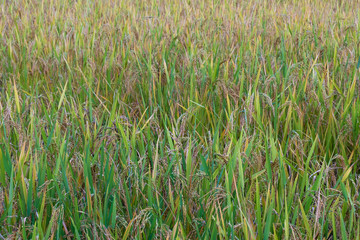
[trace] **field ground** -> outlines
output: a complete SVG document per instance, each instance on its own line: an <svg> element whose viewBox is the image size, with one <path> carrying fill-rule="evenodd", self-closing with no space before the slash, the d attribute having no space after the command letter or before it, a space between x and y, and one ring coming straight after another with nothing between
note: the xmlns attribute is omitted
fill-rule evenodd
<svg viewBox="0 0 360 240"><path fill-rule="evenodd" d="M0 0L0 239L273 239L360 239L359 169L360 97L359 69L360 63L360 5L359 1L319 0L252 0L248 1L214 0Z"/></svg>

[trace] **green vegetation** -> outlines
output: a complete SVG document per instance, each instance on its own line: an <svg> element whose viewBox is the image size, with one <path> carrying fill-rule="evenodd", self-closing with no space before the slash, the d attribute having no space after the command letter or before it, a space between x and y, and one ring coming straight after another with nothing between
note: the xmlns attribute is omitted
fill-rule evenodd
<svg viewBox="0 0 360 240"><path fill-rule="evenodd" d="M0 0L0 239L292 239L360 239L359 169L360 97L359 69L360 61L360 14L358 1L318 0L253 0L247 1L225 0L11 0Z"/></svg>

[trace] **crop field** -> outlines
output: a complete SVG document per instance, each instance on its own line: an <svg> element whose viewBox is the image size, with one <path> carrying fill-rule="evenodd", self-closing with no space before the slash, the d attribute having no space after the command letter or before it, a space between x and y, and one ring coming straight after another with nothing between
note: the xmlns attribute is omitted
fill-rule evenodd
<svg viewBox="0 0 360 240"><path fill-rule="evenodd" d="M0 0L0 239L315 239L360 239L360 80L360 1L340 0L78 0Z"/></svg>

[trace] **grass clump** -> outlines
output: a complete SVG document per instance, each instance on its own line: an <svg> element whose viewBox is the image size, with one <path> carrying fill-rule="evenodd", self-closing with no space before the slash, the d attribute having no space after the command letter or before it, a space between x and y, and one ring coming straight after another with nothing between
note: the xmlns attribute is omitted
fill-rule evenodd
<svg viewBox="0 0 360 240"><path fill-rule="evenodd" d="M335 239L360 239L359 205L359 170L360 86L359 81L360 47L359 5L357 1L317 0L268 1L138 0L71 1L67 0L1 0L0 11L0 238L47 239Z"/></svg>

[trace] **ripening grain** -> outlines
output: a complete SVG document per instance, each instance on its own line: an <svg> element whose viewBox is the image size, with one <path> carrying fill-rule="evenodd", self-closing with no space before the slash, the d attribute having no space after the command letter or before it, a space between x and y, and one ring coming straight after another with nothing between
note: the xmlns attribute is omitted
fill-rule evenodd
<svg viewBox="0 0 360 240"><path fill-rule="evenodd" d="M0 0L0 239L293 239L360 239L359 169L360 113L360 12L359 1L317 0L253 0L247 1L225 0Z"/></svg>

